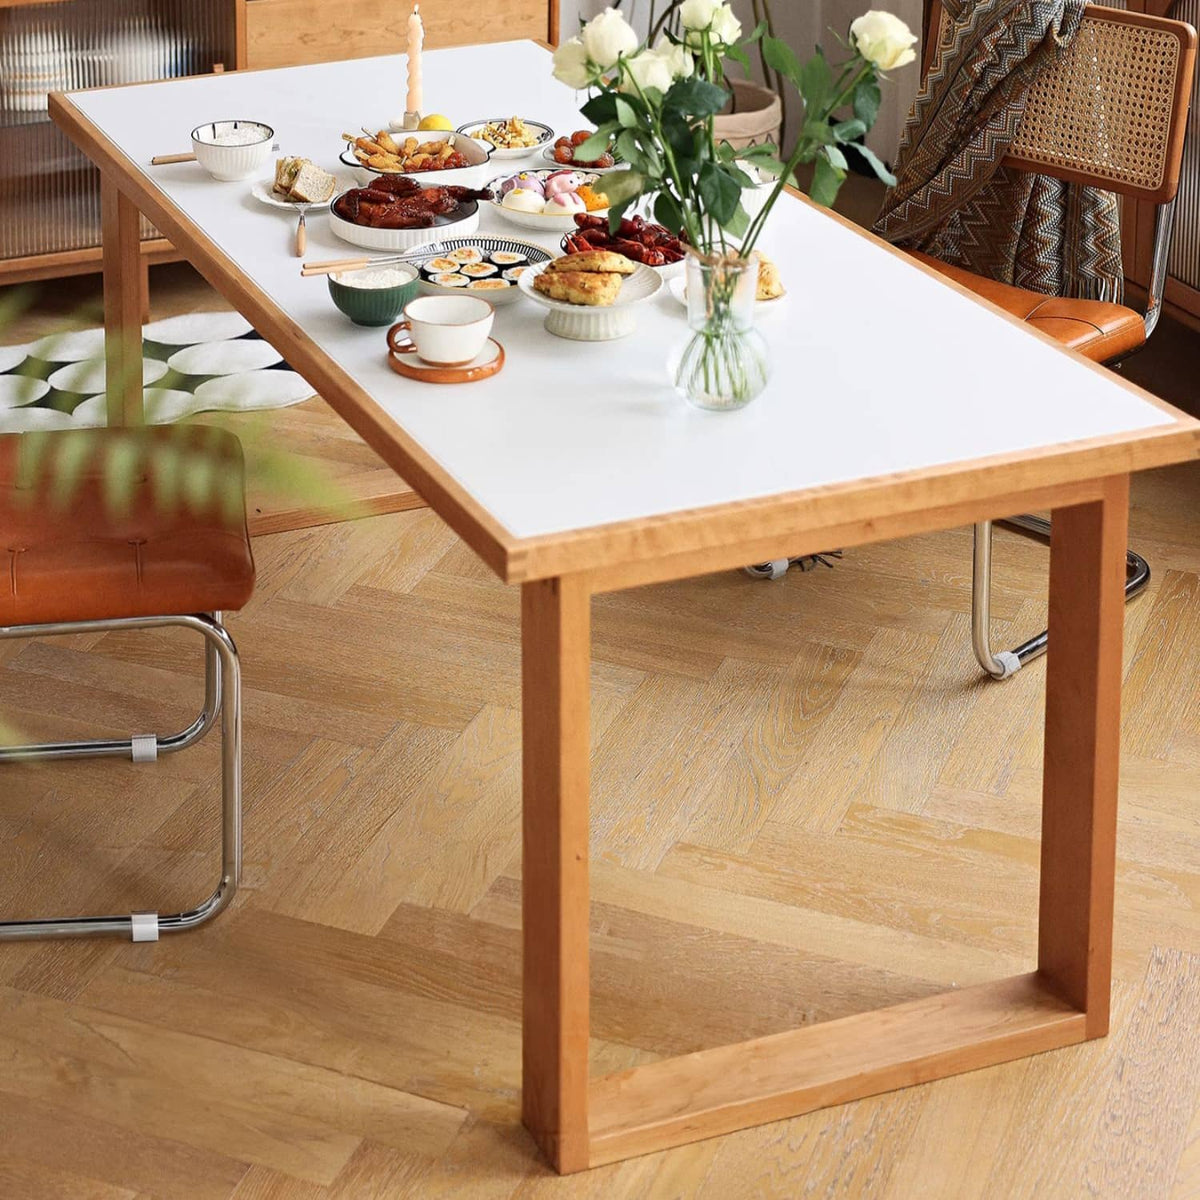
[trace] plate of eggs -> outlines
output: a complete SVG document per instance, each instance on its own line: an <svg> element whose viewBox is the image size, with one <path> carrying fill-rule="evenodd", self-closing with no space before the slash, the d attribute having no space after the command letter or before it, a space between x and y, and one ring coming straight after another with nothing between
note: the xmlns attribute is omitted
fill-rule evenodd
<svg viewBox="0 0 1200 1200"><path fill-rule="evenodd" d="M443 239L438 244L440 253L418 263L422 292L439 295L460 292L481 295L495 305L515 301L519 295L517 283L522 273L529 268L549 261L554 256L541 247L522 240L484 237L478 238Z"/></svg>
<svg viewBox="0 0 1200 1200"><path fill-rule="evenodd" d="M561 168L548 170L528 170L494 180L489 186L495 206L504 218L522 227L543 232L565 232L575 228L575 214L580 213L607 213L608 199L594 188L601 175L593 172Z"/></svg>

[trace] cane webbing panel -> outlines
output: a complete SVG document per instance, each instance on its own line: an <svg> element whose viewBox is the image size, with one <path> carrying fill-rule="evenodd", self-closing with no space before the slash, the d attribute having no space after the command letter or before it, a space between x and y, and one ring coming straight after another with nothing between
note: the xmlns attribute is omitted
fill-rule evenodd
<svg viewBox="0 0 1200 1200"><path fill-rule="evenodd" d="M1115 185L1153 191L1163 186L1169 159L1172 124L1182 53L1182 43L1175 32L1086 15L1070 47L1053 69L1041 72L1029 90L1024 115L1010 155L1047 168L1078 171Z"/></svg>

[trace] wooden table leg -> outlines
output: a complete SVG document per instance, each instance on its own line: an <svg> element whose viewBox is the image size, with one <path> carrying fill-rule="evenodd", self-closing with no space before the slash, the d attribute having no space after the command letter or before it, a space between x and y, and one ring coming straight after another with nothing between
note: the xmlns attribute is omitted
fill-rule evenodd
<svg viewBox="0 0 1200 1200"><path fill-rule="evenodd" d="M1054 510L1052 521L1038 961L1040 975L1064 999L1084 1013L1087 1038L1105 1036L1109 1022L1124 610L1125 551L1127 543L1129 477L1119 476L1105 481L1103 500Z"/></svg>
<svg viewBox="0 0 1200 1200"><path fill-rule="evenodd" d="M142 297L139 211L106 174L101 176L101 200L106 364L107 368L107 421L110 426L143 424L144 420L142 377Z"/></svg>
<svg viewBox="0 0 1200 1200"><path fill-rule="evenodd" d="M590 594L584 582L568 577L522 585L523 706L523 1121L551 1163L563 1173L588 1167L589 909L588 878Z"/></svg>
<svg viewBox="0 0 1200 1200"><path fill-rule="evenodd" d="M816 1025L649 1063L590 1080L588 1072L588 775L589 592L578 579L564 578L523 585L524 839L523 892L524 949L523 1120L552 1164L563 1173L594 1166L1102 1036L1108 1030L1128 496L1127 476L1101 481L1094 500L1053 510L1043 831L1038 970Z"/></svg>

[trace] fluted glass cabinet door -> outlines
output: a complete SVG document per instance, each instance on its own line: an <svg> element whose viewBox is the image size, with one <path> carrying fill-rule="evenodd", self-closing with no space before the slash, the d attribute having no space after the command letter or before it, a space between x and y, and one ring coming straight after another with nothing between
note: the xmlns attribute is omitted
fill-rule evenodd
<svg viewBox="0 0 1200 1200"><path fill-rule="evenodd" d="M233 0L68 0L64 3L0 6L0 260L59 253L98 245L100 224L98 173L48 120L47 97L50 91L131 83L211 71L215 63L234 63ZM152 226L143 222L143 236L156 236ZM189 149L184 145L164 148L164 152Z"/></svg>

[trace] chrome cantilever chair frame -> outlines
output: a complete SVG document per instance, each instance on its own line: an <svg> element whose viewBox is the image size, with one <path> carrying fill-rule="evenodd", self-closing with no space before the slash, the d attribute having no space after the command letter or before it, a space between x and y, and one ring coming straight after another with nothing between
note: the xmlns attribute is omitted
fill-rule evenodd
<svg viewBox="0 0 1200 1200"><path fill-rule="evenodd" d="M156 941L161 933L182 932L212 919L232 902L240 880L242 851L241 808L241 684L238 652L218 613L136 617L119 619L0 627L0 638L37 638L70 634L182 627L196 631L205 638L206 676L204 708L188 728L170 736L137 735L117 740L108 739L0 747L0 764L22 761L104 756L128 757L139 763L155 761L160 753L172 753L187 748L203 738L220 717L222 742L222 858L220 879L211 895L195 907L178 913L134 912L126 916L102 916L0 921L0 941L123 935L135 941Z"/></svg>
<svg viewBox="0 0 1200 1200"><path fill-rule="evenodd" d="M992 521L984 521L974 525L972 596L972 645L978 664L995 680L1008 678L1024 665L1047 652L1047 636L1045 630L1010 650L995 652L992 647L990 625L990 604L992 569ZM1146 308L1143 317L1146 341L1150 337L1161 315L1174 222L1175 198L1156 207L1154 239ZM1146 560L1130 548L1127 553L1126 601L1133 600L1150 582L1151 572ZM1048 543L1051 526L1049 520L1028 514L1022 514L1000 521ZM1117 368L1124 358L1105 365Z"/></svg>
<svg viewBox="0 0 1200 1200"><path fill-rule="evenodd" d="M1182 23L1105 7L1088 7L1083 18L1090 35L1079 35L1059 68L1040 76L1029 94L1019 133L1005 161L1011 167L1114 190L1131 199L1155 202L1155 227L1145 313L1143 346L1157 325L1162 310L1196 45L1195 31ZM972 609L973 648L981 667L996 679L1006 678L1047 649L1045 631L1009 651L992 650L990 628L992 521L985 521L974 526ZM1135 126L1139 131L1127 156L1108 157L1099 165L1074 153L1070 138L1059 137L1061 116L1080 95L1105 96L1105 121L1112 126L1109 153L1119 144L1118 129ZM1156 66L1174 73L1170 96L1162 89L1140 89L1117 77L1123 65L1135 60L1144 74ZM1149 566L1131 549L1127 553L1127 600L1142 591L1150 579ZM937 1L931 7L926 42L925 70L930 68L947 16ZM1043 539L1049 536L1049 521L1024 514L1002 522ZM744 568L749 575L776 580L787 572L792 560L781 559ZM1150 163L1143 160L1149 144L1159 156ZM1084 48L1072 59L1076 44ZM1131 60L1129 46L1138 49Z"/></svg>

